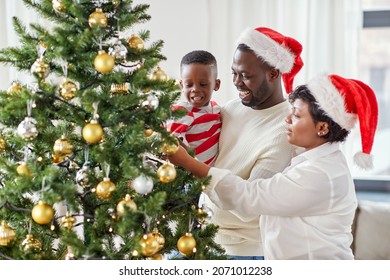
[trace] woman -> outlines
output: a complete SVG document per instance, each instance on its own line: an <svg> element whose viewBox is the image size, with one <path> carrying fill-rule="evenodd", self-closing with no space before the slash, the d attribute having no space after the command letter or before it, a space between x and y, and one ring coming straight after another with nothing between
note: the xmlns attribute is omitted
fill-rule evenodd
<svg viewBox="0 0 390 280"><path fill-rule="evenodd" d="M260 215L260 224L266 259L354 259L351 248L352 238L351 228L357 204L354 184L345 158L338 144L344 141L358 118L359 118L363 152L355 156L355 163L364 168L369 168L372 162L370 155L377 123L378 110L375 95L370 87L359 81L345 78L335 75L321 75L306 85L298 87L289 97L292 107L292 112L286 119L286 132L289 143L304 148L304 152L293 158L290 165L281 173L276 174L272 178L246 181L226 170L210 167L193 158L181 147L176 154L169 157L170 162L185 168L200 178L211 176L211 183L204 191L216 205L224 209L233 210L244 219Z"/></svg>

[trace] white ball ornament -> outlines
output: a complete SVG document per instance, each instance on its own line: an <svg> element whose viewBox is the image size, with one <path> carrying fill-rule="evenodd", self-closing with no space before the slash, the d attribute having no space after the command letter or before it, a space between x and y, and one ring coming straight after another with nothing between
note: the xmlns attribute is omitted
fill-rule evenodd
<svg viewBox="0 0 390 280"><path fill-rule="evenodd" d="M143 174L142 174L136 178L132 181L132 186L137 193L142 194L150 193L153 189L154 184L152 179L150 177L146 176Z"/></svg>

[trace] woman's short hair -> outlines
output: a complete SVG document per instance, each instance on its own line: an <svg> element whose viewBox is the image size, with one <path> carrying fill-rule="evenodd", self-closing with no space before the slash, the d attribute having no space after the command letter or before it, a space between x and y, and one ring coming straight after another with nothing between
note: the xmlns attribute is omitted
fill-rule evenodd
<svg viewBox="0 0 390 280"><path fill-rule="evenodd" d="M297 99L300 99L308 104L309 112L312 117L315 125L319 122L327 122L329 131L326 135L320 136L324 138L329 142L341 142L345 141L350 131L344 129L338 124L331 119L326 113L318 104L316 100L306 85L301 85L296 88L289 96L289 102L292 103Z"/></svg>

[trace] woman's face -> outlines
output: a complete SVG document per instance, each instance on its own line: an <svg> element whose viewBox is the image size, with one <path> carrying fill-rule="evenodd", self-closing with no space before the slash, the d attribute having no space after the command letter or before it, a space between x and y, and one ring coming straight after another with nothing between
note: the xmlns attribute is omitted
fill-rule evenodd
<svg viewBox="0 0 390 280"><path fill-rule="evenodd" d="M316 125L309 111L309 105L304 101L300 99L296 99L292 105L292 112L287 116L286 121L287 124L286 131L289 143L297 146L302 147L308 150L312 149L326 142L321 136L326 134L328 130L324 130L325 127L327 129L327 123L323 122L318 122Z"/></svg>

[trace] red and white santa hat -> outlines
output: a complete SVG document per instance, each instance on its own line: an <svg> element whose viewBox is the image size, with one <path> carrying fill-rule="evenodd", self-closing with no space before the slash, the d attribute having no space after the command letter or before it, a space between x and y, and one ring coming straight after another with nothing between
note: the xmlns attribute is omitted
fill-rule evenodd
<svg viewBox="0 0 390 280"><path fill-rule="evenodd" d="M307 86L321 108L327 113L329 117L343 128L349 131L354 127L356 122L359 122L360 132L361 136L362 152L355 153L354 158L355 164L364 169L369 169L373 167L373 162L371 152L374 140L374 136L376 131L378 118L378 105L374 91L367 85L359 80L347 79L337 75L333 75L321 74L309 82Z"/></svg>
<svg viewBox="0 0 390 280"><path fill-rule="evenodd" d="M292 92L294 78L303 66L303 62L300 56L302 51L302 45L296 40L290 37L285 36L269 28L263 27L259 27L255 29L248 29L242 32L236 42L238 44L246 44L257 56L270 65L281 71L286 93Z"/></svg>

